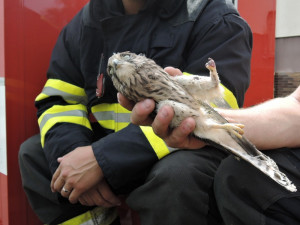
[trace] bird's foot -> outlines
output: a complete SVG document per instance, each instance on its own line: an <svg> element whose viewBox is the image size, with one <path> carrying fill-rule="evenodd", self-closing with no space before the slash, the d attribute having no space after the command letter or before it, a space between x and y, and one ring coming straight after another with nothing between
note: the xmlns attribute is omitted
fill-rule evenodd
<svg viewBox="0 0 300 225"><path fill-rule="evenodd" d="M215 62L212 58L208 58L208 62L205 64L206 68L210 71L210 76L212 80L212 81L215 85L219 85L219 77L217 71Z"/></svg>
<svg viewBox="0 0 300 225"><path fill-rule="evenodd" d="M208 58L208 61L205 65L208 70L212 71L216 70L216 65L213 59L212 58Z"/></svg>
<svg viewBox="0 0 300 225"><path fill-rule="evenodd" d="M219 128L227 130L227 131L241 139L243 134L244 134L244 129L243 131L244 126L243 124L231 123L226 123L224 124L219 124L214 126L217 128Z"/></svg>

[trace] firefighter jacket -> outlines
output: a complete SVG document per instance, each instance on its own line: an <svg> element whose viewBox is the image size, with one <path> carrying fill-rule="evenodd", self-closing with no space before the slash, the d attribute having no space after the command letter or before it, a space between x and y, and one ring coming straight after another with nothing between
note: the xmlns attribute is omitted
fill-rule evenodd
<svg viewBox="0 0 300 225"><path fill-rule="evenodd" d="M91 0L73 19L61 32L52 53L50 64L47 74L47 81L42 91L37 97L35 103L38 110L38 121L40 128L42 145L52 173L58 168L57 158L64 155L80 146L92 145L95 156L108 182L115 191L125 192L136 186L144 178L153 164L174 150L165 145L164 141L154 135L151 127L142 127L130 124L130 113L119 105L117 99L117 93L110 79L106 74L106 66L108 58L115 52L130 51L136 53L142 53L151 58L162 67L172 66L192 74L208 74L204 65L210 56L216 61L221 82L226 87L225 99L231 107L237 107L243 104L244 94L248 87L250 78L250 63L252 44L252 34L248 25L240 16L230 1L222 0L155 0L147 1L145 8L135 15L125 15L122 0ZM102 72L105 77L103 97L98 98L95 93L97 88L97 77ZM90 121L90 113L95 117L99 125L96 129Z"/></svg>

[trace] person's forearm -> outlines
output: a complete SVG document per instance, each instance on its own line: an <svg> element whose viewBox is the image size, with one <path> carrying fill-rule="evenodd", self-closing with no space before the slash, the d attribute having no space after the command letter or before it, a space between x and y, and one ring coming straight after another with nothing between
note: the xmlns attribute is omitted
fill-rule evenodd
<svg viewBox="0 0 300 225"><path fill-rule="evenodd" d="M300 141L299 135L300 125L300 87L292 95L285 98L279 98L268 101L256 106L245 109L237 110L220 110L219 112L230 122L237 122L245 125L244 131L247 138L261 150L268 149L272 149L284 147L300 147Z"/></svg>

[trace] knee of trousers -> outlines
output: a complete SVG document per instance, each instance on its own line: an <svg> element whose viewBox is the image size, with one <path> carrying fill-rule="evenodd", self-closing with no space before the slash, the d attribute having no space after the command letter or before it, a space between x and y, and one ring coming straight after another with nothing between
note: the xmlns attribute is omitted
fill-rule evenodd
<svg viewBox="0 0 300 225"><path fill-rule="evenodd" d="M231 156L222 161L216 173L214 184L214 192L219 210L224 221L229 224L260 224L261 214L264 205L271 199L267 190L269 186L265 184L274 185L272 180L267 178L264 174L244 160L237 160L235 157Z"/></svg>
<svg viewBox="0 0 300 225"><path fill-rule="evenodd" d="M230 198L231 195L237 195L237 193L246 193L249 195L257 189L257 186L266 180L268 180L268 178L256 168L245 161L241 159L237 159L233 156L230 156L222 161L216 173L215 178L214 187L216 194L222 196L222 198Z"/></svg>
<svg viewBox="0 0 300 225"><path fill-rule="evenodd" d="M37 154L35 153L42 151L42 149L40 141L40 135L36 135L29 138L22 143L20 147L18 155L19 161L20 164L23 165L29 160Z"/></svg>
<svg viewBox="0 0 300 225"><path fill-rule="evenodd" d="M224 156L224 154L212 149L206 149L204 150L185 150L175 152L167 156L154 165L144 184L132 192L127 199L128 205L139 213L140 217L144 224L199 224L206 219L211 191L213 186L213 181L216 169ZM166 211L168 215L166 218Z"/></svg>
<svg viewBox="0 0 300 225"><path fill-rule="evenodd" d="M250 174L252 170L251 165L248 165L244 160L239 160L232 156L230 156L222 161L216 173L214 181L214 187L216 198L226 201L225 199L230 199L231 195L235 195L240 192L240 189L243 189L243 191L247 191L248 188L252 188L247 185L251 179Z"/></svg>
<svg viewBox="0 0 300 225"><path fill-rule="evenodd" d="M52 176L49 169L47 160L46 160L40 141L40 135L36 135L28 139L23 143L21 144L20 149L18 154L19 164L21 175L23 185L24 189L25 187L29 187L33 188L34 185L32 181L36 181L40 180L41 177L43 181L44 180L47 180L47 183L51 178Z"/></svg>
<svg viewBox="0 0 300 225"><path fill-rule="evenodd" d="M207 199L207 192L212 189L214 176L220 162L225 156L222 152L212 149L205 150L184 150L175 152L167 156L154 165L143 185L132 192L131 197L138 198L146 198L149 194L149 198L154 195L162 196L162 198L175 199L170 196L173 196L177 198L190 196L195 199L202 197Z"/></svg>
<svg viewBox="0 0 300 225"><path fill-rule="evenodd" d="M198 189L201 188L208 188L211 184L216 170L218 166L218 163L209 160L209 156L207 154L203 154L202 155L203 151L183 151L179 151L167 156L156 164L153 168L149 175L148 180L154 180L160 184L162 184L171 188L182 187L182 190L191 190L193 187Z"/></svg>

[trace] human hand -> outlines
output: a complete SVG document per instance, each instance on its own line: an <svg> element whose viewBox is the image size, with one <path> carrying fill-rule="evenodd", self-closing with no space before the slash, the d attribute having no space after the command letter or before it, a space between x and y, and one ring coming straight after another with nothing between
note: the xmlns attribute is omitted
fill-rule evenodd
<svg viewBox="0 0 300 225"><path fill-rule="evenodd" d="M76 203L81 195L99 183L104 179L102 171L98 164L95 157L91 146L87 146L83 147L79 147L62 157L57 159L60 164L52 178L51 185L51 190L54 192L60 192L63 197L68 198L71 203Z"/></svg>
<svg viewBox="0 0 300 225"><path fill-rule="evenodd" d="M98 206L107 207L107 208L121 205L121 201L114 195L106 181L103 179L102 181L93 188L82 194L79 198L79 202L83 205L89 206L93 206L97 205Z"/></svg>
<svg viewBox="0 0 300 225"><path fill-rule="evenodd" d="M131 121L133 124L142 125L151 125L155 133L164 140L169 147L179 148L194 149L198 149L206 145L205 143L191 136L190 134L195 128L195 120L192 118L187 118L177 127L171 130L169 127L170 123L173 119L174 113L173 109L169 106L165 106L160 109L154 119L149 116L155 108L155 102L151 99L146 99L140 102L136 103L129 100L124 96L118 92L118 100L121 105L129 110L132 110ZM172 67L168 67L164 70L172 76L179 75L183 73L178 69Z"/></svg>

